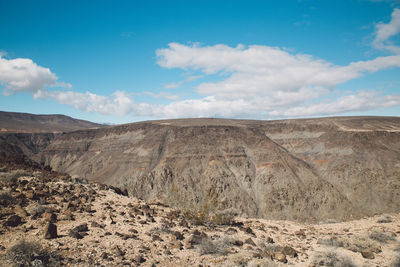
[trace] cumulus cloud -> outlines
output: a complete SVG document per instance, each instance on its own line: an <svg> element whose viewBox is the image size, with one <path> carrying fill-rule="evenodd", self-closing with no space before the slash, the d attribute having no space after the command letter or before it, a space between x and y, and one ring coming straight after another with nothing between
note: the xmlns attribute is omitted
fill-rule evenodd
<svg viewBox="0 0 400 267"><path fill-rule="evenodd" d="M4 58L2 53L0 55L0 82L5 88L2 94L9 95L17 93L24 91L28 91L32 93L42 90L49 86L53 86L70 87L70 85L62 82L58 82L58 77L47 68L39 66L30 59L25 58L9 59Z"/></svg>
<svg viewBox="0 0 400 267"><path fill-rule="evenodd" d="M262 114L266 117L293 116L300 114L307 116L322 114L337 114L350 111L367 110L386 105L387 97L374 93L375 100L383 100L374 105L367 105L367 101L352 103L352 99L356 100L366 99L366 95L371 96L368 91L346 96L334 102L322 105L313 105L305 106L311 100L316 100L328 94L338 85L374 72L393 67L400 67L400 55L381 57L372 60L353 62L344 66L337 65L305 54L292 54L280 48L259 45L230 47L222 44L212 46L186 45L171 42L167 48L157 50L158 64L163 67L170 68L178 68L188 71L199 71L206 75L221 74L221 80L217 82L203 82L196 87L196 91L205 98L194 100L190 100L173 103L165 107L165 114L176 117L176 114L194 114L211 116L236 117L244 115L253 117Z"/></svg>
<svg viewBox="0 0 400 267"><path fill-rule="evenodd" d="M57 101L61 104L74 106L77 109L88 112L98 112L104 114L125 115L131 113L134 109L135 106L131 97L126 93L121 91L117 91L113 93L111 97L104 96L95 94L89 92L83 93L71 91L58 91L38 90L34 95L35 98L48 98L53 99Z"/></svg>
<svg viewBox="0 0 400 267"><path fill-rule="evenodd" d="M391 19L389 23L385 23L381 22L375 25L375 37L372 43L375 48L380 49L387 50L396 54L400 54L400 47L393 44L390 40L390 38L396 35L400 32L400 9L395 8L391 15Z"/></svg>

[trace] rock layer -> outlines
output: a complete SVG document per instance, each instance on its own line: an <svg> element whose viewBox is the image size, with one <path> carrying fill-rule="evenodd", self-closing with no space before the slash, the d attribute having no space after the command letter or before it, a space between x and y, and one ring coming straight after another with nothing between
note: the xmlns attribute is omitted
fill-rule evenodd
<svg viewBox="0 0 400 267"><path fill-rule="evenodd" d="M150 201L157 200L182 208L210 213L233 208L243 215L273 219L287 219L303 221L345 220L383 212L400 212L400 118L347 117L336 118L275 121L224 120L218 119L193 119L144 122L97 129L76 131L58 136L39 154L43 163L56 170L121 187L126 188L130 195Z"/></svg>

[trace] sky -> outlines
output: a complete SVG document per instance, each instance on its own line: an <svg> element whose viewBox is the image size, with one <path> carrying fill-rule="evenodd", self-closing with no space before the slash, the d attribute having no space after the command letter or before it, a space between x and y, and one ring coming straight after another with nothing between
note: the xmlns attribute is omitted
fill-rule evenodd
<svg viewBox="0 0 400 267"><path fill-rule="evenodd" d="M400 1L378 0L311 1L306 0L264 1L239 0L165 1L42 1L0 0L0 110L41 114L62 114L94 122L115 124L156 119L189 118L205 117L274 120L273 119L361 115L400 116Z"/></svg>

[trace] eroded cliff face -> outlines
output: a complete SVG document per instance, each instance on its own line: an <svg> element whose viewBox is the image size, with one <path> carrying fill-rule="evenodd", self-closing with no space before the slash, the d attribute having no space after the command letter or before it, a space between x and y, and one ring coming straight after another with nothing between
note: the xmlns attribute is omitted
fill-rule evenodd
<svg viewBox="0 0 400 267"><path fill-rule="evenodd" d="M278 121L273 122L206 119L156 121L117 126L93 130L85 130L64 134L54 139L40 154L42 162L59 171L126 188L131 195L147 200L158 200L182 208L199 210L206 209L213 211L234 208L240 213L255 217L309 221L319 221L329 219L344 220L382 212L400 211L400 119L365 118L361 117Z"/></svg>

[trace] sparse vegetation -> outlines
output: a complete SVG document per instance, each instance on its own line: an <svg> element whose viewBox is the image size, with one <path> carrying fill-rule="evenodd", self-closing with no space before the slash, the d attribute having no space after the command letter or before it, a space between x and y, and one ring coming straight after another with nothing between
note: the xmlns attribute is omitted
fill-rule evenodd
<svg viewBox="0 0 400 267"><path fill-rule="evenodd" d="M387 243L388 241L392 241L396 240L395 236L394 236L391 234L380 231L375 231L371 233L370 232L369 236L371 239L377 241L381 243Z"/></svg>
<svg viewBox="0 0 400 267"><path fill-rule="evenodd" d="M37 218L41 216L46 210L45 207L39 204L36 204L32 206L28 209L29 214L31 214L33 218Z"/></svg>
<svg viewBox="0 0 400 267"><path fill-rule="evenodd" d="M344 247L344 242L336 237L331 237L329 238L324 239L320 239L316 242L319 244L332 247Z"/></svg>
<svg viewBox="0 0 400 267"><path fill-rule="evenodd" d="M389 215L386 214L382 215L382 216L378 218L377 222L380 223L391 223L392 221L392 217Z"/></svg>
<svg viewBox="0 0 400 267"><path fill-rule="evenodd" d="M355 267L354 263L352 262L350 258L340 255L338 255L338 253L334 251L326 251L322 252L319 252L314 255L313 263L317 266L338 267Z"/></svg>
<svg viewBox="0 0 400 267"><path fill-rule="evenodd" d="M21 267L28 267L33 266L37 267L52 266L60 266L59 262L60 258L57 254L49 252L48 250L42 248L39 242L28 242L24 240L21 240L7 251L7 257L9 261L14 265L12 266Z"/></svg>
<svg viewBox="0 0 400 267"><path fill-rule="evenodd" d="M208 238L205 239L200 243L199 248L199 254L201 255L210 254L227 255L229 252L230 247L232 247L232 242L230 238L226 237L224 238L220 238L216 240L212 240Z"/></svg>
<svg viewBox="0 0 400 267"><path fill-rule="evenodd" d="M400 255L397 255L393 261L391 263L390 267L400 267Z"/></svg>
<svg viewBox="0 0 400 267"><path fill-rule="evenodd" d="M359 252L367 250L377 253L381 251L380 245L375 241L370 239L369 237L354 236L350 238L339 238L333 237L326 239L321 239L316 242L320 244L327 246L334 247L342 247L351 251L355 252Z"/></svg>
<svg viewBox="0 0 400 267"><path fill-rule="evenodd" d="M25 170L11 170L13 171L5 172L0 172L0 180L2 180L9 184L15 184L20 177L25 176L29 176L29 172L28 174Z"/></svg>
<svg viewBox="0 0 400 267"><path fill-rule="evenodd" d="M203 206L203 207L196 211L192 211L188 210L183 213L184 217L191 223L195 225L230 225L233 223L233 219L237 216L238 212L234 209L228 209L220 211L216 211L212 212L205 206Z"/></svg>
<svg viewBox="0 0 400 267"><path fill-rule="evenodd" d="M3 206L7 206L13 203L15 200L12 196L10 192L9 191L1 190L0 190L0 205Z"/></svg>

